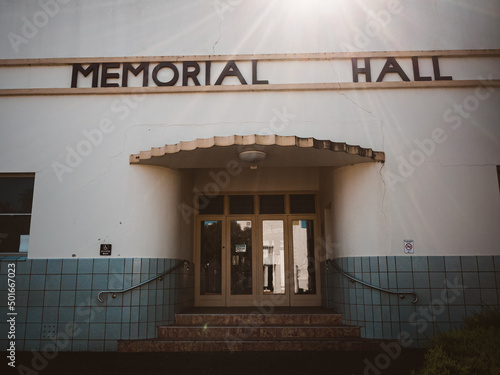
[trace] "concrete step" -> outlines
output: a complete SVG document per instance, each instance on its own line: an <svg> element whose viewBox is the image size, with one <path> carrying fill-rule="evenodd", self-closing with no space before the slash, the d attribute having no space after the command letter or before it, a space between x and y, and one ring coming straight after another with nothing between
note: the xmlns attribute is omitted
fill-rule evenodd
<svg viewBox="0 0 500 375"><path fill-rule="evenodd" d="M197 326L202 327L207 326L265 326L269 325L274 326L294 326L298 325L305 326L338 326L342 325L342 316L338 314L260 314L176 314L175 321L175 325L184 326Z"/></svg>
<svg viewBox="0 0 500 375"><path fill-rule="evenodd" d="M184 326L160 326L158 329L158 337L171 339L182 338L188 338L192 339L197 338L230 339L239 339L243 340L265 338L283 339L300 338L343 338L347 337L356 338L360 338L360 328L355 326L252 326L207 326L202 327Z"/></svg>
<svg viewBox="0 0 500 375"><path fill-rule="evenodd" d="M237 340L233 341L229 340L167 340L163 339L145 340L122 340L118 341L118 351L123 352L228 352L251 351L361 351L371 351L380 350L380 344L386 341L379 340L355 339L349 338L350 339L321 340L307 340L303 339L299 340Z"/></svg>
<svg viewBox="0 0 500 375"><path fill-rule="evenodd" d="M176 315L174 326L158 326L158 338L154 339L132 340L118 340L118 351L125 352L166 352L225 351L229 352L244 351L297 351L301 350L320 351L335 351L380 350L380 345L385 340L369 340L361 338L360 327L343 325L341 315L331 313L316 309L283 309L266 314L249 311L245 307L222 311L215 309L197 309L191 312Z"/></svg>

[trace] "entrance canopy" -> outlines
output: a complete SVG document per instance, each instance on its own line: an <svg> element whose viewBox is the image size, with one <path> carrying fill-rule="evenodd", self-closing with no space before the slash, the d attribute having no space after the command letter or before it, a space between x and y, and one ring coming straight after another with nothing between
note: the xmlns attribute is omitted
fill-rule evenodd
<svg viewBox="0 0 500 375"><path fill-rule="evenodd" d="M130 156L130 163L162 166L174 169L191 168L224 168L230 160L238 160L241 152L253 150L262 151L267 155L265 159L259 162L259 167L288 167L329 166L338 167L353 164L369 162L385 162L385 153L358 146L324 140L318 140L314 138L301 138L294 136L264 135L233 135L231 136L219 136L203 139L196 139L192 141L183 141L175 144L152 148Z"/></svg>

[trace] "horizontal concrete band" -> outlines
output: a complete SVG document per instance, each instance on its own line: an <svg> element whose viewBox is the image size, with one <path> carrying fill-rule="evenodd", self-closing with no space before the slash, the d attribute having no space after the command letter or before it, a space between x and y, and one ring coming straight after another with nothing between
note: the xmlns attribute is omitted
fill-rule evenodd
<svg viewBox="0 0 500 375"><path fill-rule="evenodd" d="M480 49L476 50L445 50L411 51L382 51L348 52L310 53L284 54L250 54L228 55L201 55L179 56L139 56L117 57L79 57L57 58L15 59L0 59L0 67L42 66L55 65L70 65L74 63L86 64L93 63L102 63L125 62L134 63L146 61L151 62L161 62L168 61L172 62L193 61L249 61L253 60L266 61L286 61L309 60L319 60L342 59L360 58L413 57L428 57L432 56L447 57L491 57L500 56L500 49Z"/></svg>
<svg viewBox="0 0 500 375"><path fill-rule="evenodd" d="M77 88L40 88L18 89L0 89L0 96L56 96L79 95L105 95L144 94L171 94L194 93L261 92L302 91L331 91L354 90L399 89L417 89L421 88L425 89L436 88L458 88L477 87L486 85L489 87L500 87L500 80L493 79L486 82L479 80L458 80L394 82L346 82L283 84L251 85L230 85L208 86L179 86L145 87Z"/></svg>

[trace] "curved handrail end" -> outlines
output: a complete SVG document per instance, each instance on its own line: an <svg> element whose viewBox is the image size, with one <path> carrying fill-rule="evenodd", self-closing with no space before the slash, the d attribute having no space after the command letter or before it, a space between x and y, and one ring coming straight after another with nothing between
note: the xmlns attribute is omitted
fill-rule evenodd
<svg viewBox="0 0 500 375"><path fill-rule="evenodd" d="M106 293L102 291L98 294L97 298L100 303L104 303L104 300L101 299L101 294Z"/></svg>
<svg viewBox="0 0 500 375"><path fill-rule="evenodd" d="M123 293L131 290L146 284L157 279L162 279L166 275L181 267L181 266L185 266L189 272L189 267L191 262L187 260L183 260L182 262L172 267L168 270L162 273L152 277L151 278L133 286L120 290L105 290L98 293L97 299L100 303L104 303L104 300L100 296L107 293L113 293L113 298L116 298L116 293Z"/></svg>

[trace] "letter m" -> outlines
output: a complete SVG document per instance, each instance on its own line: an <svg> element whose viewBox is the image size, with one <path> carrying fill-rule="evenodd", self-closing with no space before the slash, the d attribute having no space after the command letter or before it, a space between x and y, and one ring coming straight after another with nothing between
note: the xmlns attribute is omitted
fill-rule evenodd
<svg viewBox="0 0 500 375"><path fill-rule="evenodd" d="M76 88L77 86L78 73L82 73L83 76L86 77L91 73L92 73L92 87L97 87L98 81L99 65L98 63L94 63L90 64L89 65L86 69L82 67L82 65L78 63L73 64L73 65L71 85L72 88Z"/></svg>
<svg viewBox="0 0 500 375"><path fill-rule="evenodd" d="M140 63L138 67L134 68L131 63L124 63L123 66L122 83L122 87L128 87L128 72L132 72L135 76L138 76L141 72L142 70L143 74L143 87L147 87L148 85L149 63L148 63L142 62L144 63Z"/></svg>

